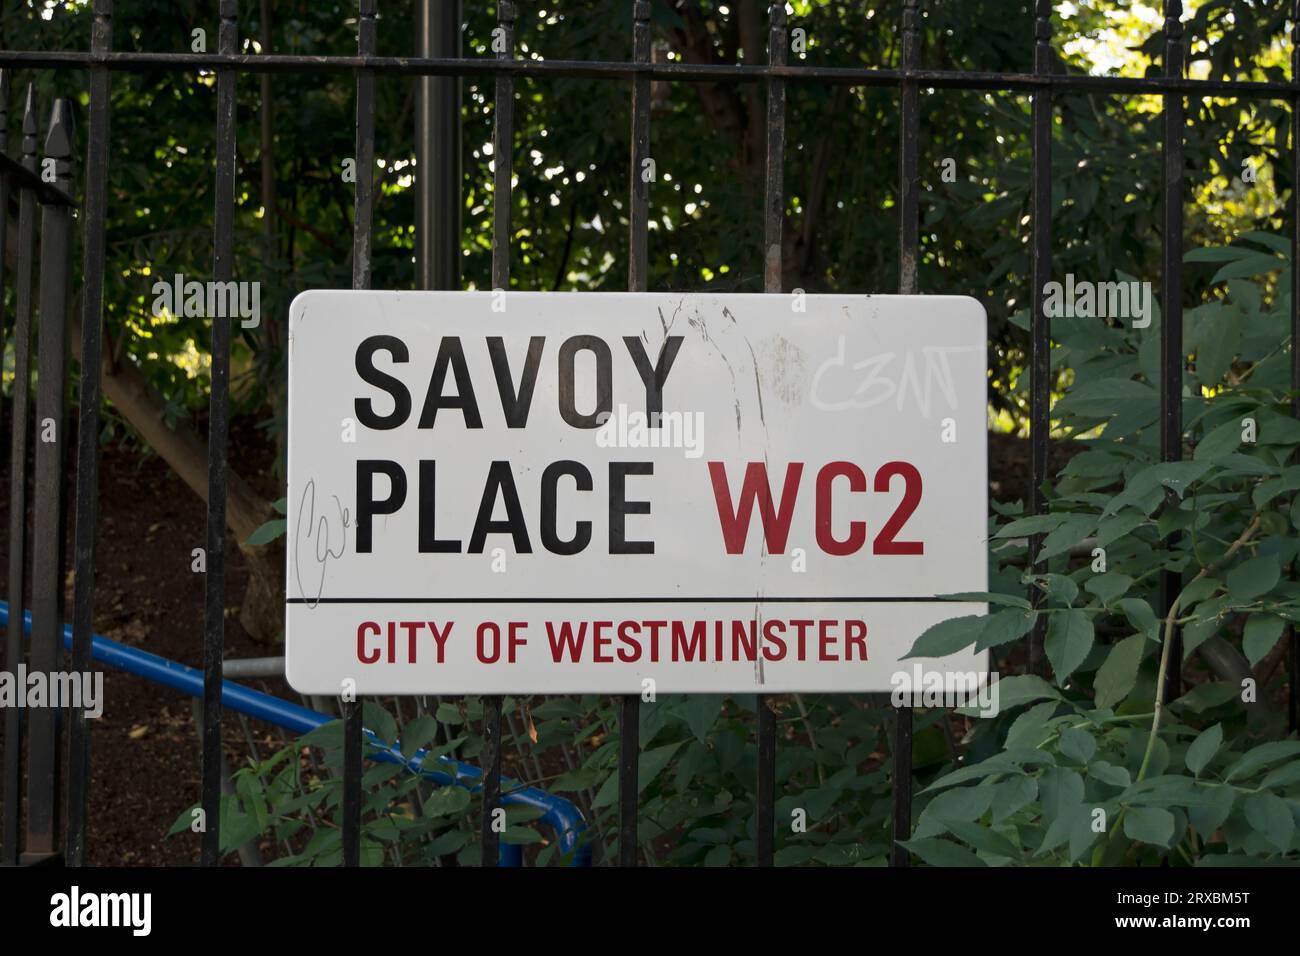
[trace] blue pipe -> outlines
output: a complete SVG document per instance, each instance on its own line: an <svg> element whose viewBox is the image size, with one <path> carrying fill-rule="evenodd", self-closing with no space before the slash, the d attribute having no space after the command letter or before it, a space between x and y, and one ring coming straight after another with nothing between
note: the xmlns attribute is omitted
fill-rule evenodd
<svg viewBox="0 0 1300 956"><path fill-rule="evenodd" d="M561 856L570 856L570 867L590 867L591 845L584 837L587 822L573 803L534 787L521 788L508 778L501 778L501 803L542 810L541 820L554 831ZM92 635L92 658L97 662L196 697L203 696L203 672L174 661L114 641L99 635ZM222 707L283 727L300 736L330 722L334 718L227 680L222 682ZM367 756L379 762L404 764L408 770L442 786L458 786L476 793L481 786L482 770L442 755L436 758L442 769L421 768L427 750L422 748L409 758L402 755L398 741L390 747L367 728L364 732L372 748ZM519 866L522 862L522 846L503 843L500 848L501 866ZM9 609L6 602L0 602L0 626L8 627ZM72 628L65 624L63 636L65 650L72 650ZM23 615L24 634L31 634L31 611Z"/></svg>

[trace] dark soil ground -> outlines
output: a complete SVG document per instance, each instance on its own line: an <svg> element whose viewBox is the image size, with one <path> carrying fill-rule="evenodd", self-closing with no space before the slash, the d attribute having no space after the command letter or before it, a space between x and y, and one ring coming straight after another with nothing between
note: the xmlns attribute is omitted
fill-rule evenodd
<svg viewBox="0 0 1300 956"><path fill-rule="evenodd" d="M94 633L200 668L205 576L191 571L192 550L205 542L205 504L160 459L114 445L103 449L101 460ZM105 671L105 706L102 718L92 721L92 777L89 808L88 862L99 865L184 865L198 860L198 836L187 830L173 838L164 836L181 813L199 800L198 742L190 697L110 669ZM990 441L991 495L1002 501L1023 498L1027 492L1028 449L1027 442L995 434ZM279 648L256 643L238 623L238 608L246 580L246 569L234 541L228 538L226 657L233 658L279 654ZM247 426L232 430L230 466L269 498L279 497L270 468L273 454L263 433ZM0 541L0 588L8 575L9 438L6 426L0 429ZM247 759L250 744L238 719L230 715L223 726L228 761L237 768ZM246 725L263 758L286 742L279 732L259 722ZM263 684L270 693L296 700L295 694L280 680ZM1067 448L1052 448L1052 473L1069 459ZM67 554L72 555L72 521L68 520ZM68 463L69 489L75 486L73 463ZM67 603L70 618L72 577L68 574Z"/></svg>
<svg viewBox="0 0 1300 956"><path fill-rule="evenodd" d="M206 505L160 459L110 445L101 456L94 632L194 667L201 667L205 576L191 570L193 548L205 546ZM99 865L192 863L198 856L198 835L188 832L167 839L165 835L180 814L199 799L198 743L190 698L135 677L104 669L104 714L91 723L92 776L88 817L88 862ZM237 612L247 573L234 541L228 536L226 655L234 658L278 653L253 641L238 623ZM235 431L231 444L231 467L270 496L276 484L269 475L270 450L258 432ZM4 460L0 468L0 522L5 544L0 550L0 580L8 581L9 439L7 427L3 436ZM246 759L248 747L238 720L228 718L224 731L228 758L236 768ZM264 757L283 744L264 724L249 724ZM72 575L68 572L65 619L69 619L72 605ZM70 502L67 541L68 564L72 554L72 506ZM277 681L270 692L293 697L286 685ZM69 489L76 487L72 463L67 470Z"/></svg>

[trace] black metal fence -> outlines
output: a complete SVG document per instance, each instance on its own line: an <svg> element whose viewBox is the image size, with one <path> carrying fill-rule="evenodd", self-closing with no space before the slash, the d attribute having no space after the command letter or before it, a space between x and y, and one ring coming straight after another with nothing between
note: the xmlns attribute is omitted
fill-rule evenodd
<svg viewBox="0 0 1300 956"><path fill-rule="evenodd" d="M513 93L516 77L582 77L630 85L631 127L628 288L646 291L648 186L639 173L650 152L651 81L761 83L767 94L764 218L764 291L781 293L786 86L791 83L897 87L900 96L899 191L899 292L918 294L919 126L922 87L1025 93L1032 96L1032 253L1030 514L1042 512L1050 419L1050 329L1043 292L1052 275L1051 170L1053 95L1059 92L1163 95L1163 242L1161 430L1163 460L1178 460L1182 451L1181 390L1186 357L1182 344L1183 129L1185 96L1218 95L1284 101L1292 106L1292 182L1300 180L1300 45L1292 49L1293 82L1185 79L1181 0L1165 0L1163 75L1138 78L1069 74L1057 69L1051 42L1051 0L1033 2L1031 74L920 69L919 0L902 0L902 64L897 68L847 68L789 64L785 3L769 5L769 64L705 65L651 61L651 0L633 0L632 60L611 62L517 59L514 55L514 3L496 4L505 47L494 59L380 57L376 50L377 0L359 0L357 57L241 53L238 0L219 0L218 53L112 53L112 0L94 0L90 51L0 51L0 68L88 70L90 123L81 214L84 256L80 341L81 377L76 485L72 669L88 671L93 614L100 386L105 214L112 72L214 70L217 93L213 279L231 280L235 183L235 92L240 73L353 73L356 81L356 171L353 242L353 288L367 288L371 280L375 86L379 76L492 76L495 84L492 280L496 288L509 287ZM8 189L19 196L8 598L12 609L5 647L9 667L24 659L21 616L24 590L27 439L37 208L41 222L36 423L62 429L72 212L72 112L66 100L54 104L43 158L56 170L53 183L38 174L36 107L29 89L23 114L21 160L0 153L0 255L4 249ZM20 836L22 711L11 708L5 724L3 859L85 861L89 749L85 712L73 709L67 735L68 772L63 849L59 843L61 713L38 709L28 722L25 833ZM207 822L200 861L213 866L219 857L227 458L231 332L229 322L214 322L211 360L201 802ZM33 670L54 671L63 649L63 441L60 435L35 445L34 530L30 559L33 626L28 659ZM622 697L618 768L619 864L638 863L638 696ZM360 859L362 730L360 702L344 707L343 864L355 867ZM776 717L759 696L756 847L760 866L774 860ZM911 825L911 711L899 709L893 728L893 865L905 866ZM490 820L500 798L501 700L484 705L482 861L496 864L500 845ZM1292 269L1291 341L1300 341L1300 269ZM1168 663L1167 700L1180 694L1181 648L1176 645ZM1290 638L1290 721L1298 718L1296 642ZM1030 669L1044 669L1041 625L1030 637ZM1162 581L1162 617L1179 585L1176 573ZM1294 190L1290 200L1294 263L1300 234ZM0 79L0 138L5 132L8 84ZM1300 350L1291 348L1292 387L1300 389ZM1300 28L1300 0L1294 0L1292 29Z"/></svg>

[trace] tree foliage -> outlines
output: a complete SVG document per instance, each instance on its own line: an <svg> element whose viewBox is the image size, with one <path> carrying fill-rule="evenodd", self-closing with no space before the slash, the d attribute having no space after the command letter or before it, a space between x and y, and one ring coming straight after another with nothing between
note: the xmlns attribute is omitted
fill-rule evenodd
<svg viewBox="0 0 1300 956"><path fill-rule="evenodd" d="M987 865L1295 862L1300 746L1285 728L1283 653L1300 606L1292 571L1297 555L1300 427L1291 413L1290 243L1281 238L1291 180L1285 103L1190 96L1185 137L1184 462L1162 463L1158 442L1160 316L1145 330L1091 316L1053 322L1053 433L1079 452L1050 484L1048 514L1026 517L1023 502L997 502L989 526L994 612L921 637L929 652L985 643L1003 673L1023 672L1023 634L1042 620L1051 677L1007 676L1000 718L976 721L933 709L916 717L917 825L908 848L925 863ZM156 279L211 273L214 77L161 71L114 74L106 310L111 355L142 372L179 428L206 407L208 331L203 320L150 314ZM239 78L236 277L262 281L263 326L242 334L235 355L237 412L282 430L286 307L298 290L349 284L351 196L341 165L354 154L351 76L274 74L267 100L257 77ZM1026 426L1030 152L1028 96L965 90L923 91L921 290L976 295L990 314L991 415L1000 429ZM624 82L529 78L516 84L511 285L525 289L623 289L626 275L629 88ZM788 102L784 285L814 291L889 292L897 287L898 98L894 89L791 83ZM757 84L655 83L651 141L658 177L651 190L650 289L760 290L764 93ZM1162 283L1160 97L1069 93L1055 97L1052 169L1054 275ZM754 699L701 696L666 698L642 708L642 841L656 863L723 865L753 860ZM778 863L883 864L890 843L887 710L844 695L778 697ZM615 703L589 698L508 698L508 740L520 779L575 798L590 815L601 851L614 846ZM224 828L229 847L258 833L283 841L290 862L329 863L337 859L338 780L293 748L241 773ZM429 791L399 767L378 765L367 774L367 859L476 858L475 798L454 790ZM385 77L378 83L374 286L406 289L414 281L413 80ZM1022 73L1032 68L1032 4L1022 0L923 2L924 67ZM1191 76L1286 80L1285 3L1190 3L1184 39ZM1164 39L1151 5L1116 1L1059 5L1054 42L1062 70L1140 75L1162 70ZM759 3L657 0L653 6L656 56L706 63L763 60L766 28ZM790 21L809 37L804 63L896 66L900 52L899 3L797 0ZM631 4L569 0L520 13L519 55L620 61L630 54ZM484 288L490 277L492 83L464 80L463 281ZM245 37L269 33L274 52L353 53L355 18L351 4L278 0L266 26L246 12ZM116 11L115 49L188 51L199 28L215 43L215 8L195 0L141 0ZM477 758L479 702L471 698L405 721L372 706L368 722L385 740L423 738L440 754ZM87 45L89 8L11 6L2 24L7 48L68 49ZM382 4L380 52L410 53L411 0ZM491 57L492 5L467 4L465 56ZM1174 633L1182 634L1186 688L1165 707L1158 687ZM79 74L35 73L39 94L86 98ZM1167 616L1157 587L1167 573L1179 578ZM506 839L535 842L536 832L517 817ZM337 760L329 731L302 742ZM797 810L809 821L806 833L788 826ZM262 110L272 133L263 150Z"/></svg>

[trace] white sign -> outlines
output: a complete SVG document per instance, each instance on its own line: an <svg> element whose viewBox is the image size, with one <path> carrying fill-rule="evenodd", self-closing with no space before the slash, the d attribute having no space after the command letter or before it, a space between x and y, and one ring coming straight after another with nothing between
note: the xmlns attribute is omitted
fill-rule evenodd
<svg viewBox="0 0 1300 956"><path fill-rule="evenodd" d="M889 691L900 671L985 672L988 652L963 652L941 660L899 661L922 631L945 618L986 612L986 604L936 601L938 595L987 591L986 319L972 298L929 296L311 291L295 298L290 313L286 676L298 692L395 694Z"/></svg>

